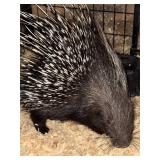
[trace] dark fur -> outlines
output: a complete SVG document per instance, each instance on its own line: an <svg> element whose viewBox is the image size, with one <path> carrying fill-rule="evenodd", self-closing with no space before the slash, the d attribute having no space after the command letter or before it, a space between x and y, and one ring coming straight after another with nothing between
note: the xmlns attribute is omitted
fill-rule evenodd
<svg viewBox="0 0 160 160"><path fill-rule="evenodd" d="M51 91L39 90L36 86L31 88L27 88L27 82L28 76L22 75L21 82L21 103L27 104L29 112L31 113L31 118L34 124L36 129L42 133L48 132L49 130L46 126L46 120L51 118L51 120L55 119L63 121L68 120L73 120L81 123L86 125L95 131L99 133L105 133L110 136L112 142L114 146L119 147L126 147L129 145L132 138L133 124L133 107L131 104L130 98L128 95L128 90L127 83L124 70L119 59L116 54L112 53L113 52L105 39L103 34L98 24L93 20L91 26L92 30L92 36L88 41L90 44L89 48L92 53L86 51L81 48L81 54L91 54L91 63L84 64L86 68L84 73L78 74L79 78L74 82L67 88L67 92L64 90L58 94L57 92L53 92L53 99L56 98L58 99L56 103L50 102L50 97L44 98L43 94ZM38 94L37 99L42 102L42 107L39 106L37 101L33 99L31 102L26 103L25 101L28 97L25 93L26 91L30 91ZM29 67L29 72L33 73L34 69L38 65L43 68L43 64L41 64L42 61L48 63L44 56L39 56L40 58L39 62L36 62L30 69ZM42 75L38 73L40 72L35 72L34 78L41 79ZM51 84L46 87L50 89L54 88L54 85ZM25 69L28 73L28 69L22 67L24 72L20 74L26 74L25 73ZM82 42L86 38L82 36L81 38ZM74 67L77 68L78 64ZM90 43L91 40L94 43ZM68 83L66 78L66 84ZM85 46L85 41L83 42Z"/></svg>

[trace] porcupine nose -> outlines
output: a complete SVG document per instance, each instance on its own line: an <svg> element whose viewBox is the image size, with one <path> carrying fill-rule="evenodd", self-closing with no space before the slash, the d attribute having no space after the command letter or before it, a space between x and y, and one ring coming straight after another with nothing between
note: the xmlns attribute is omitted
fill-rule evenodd
<svg viewBox="0 0 160 160"><path fill-rule="evenodd" d="M114 147L119 148L125 148L129 146L130 144L130 139L116 139L112 141Z"/></svg>

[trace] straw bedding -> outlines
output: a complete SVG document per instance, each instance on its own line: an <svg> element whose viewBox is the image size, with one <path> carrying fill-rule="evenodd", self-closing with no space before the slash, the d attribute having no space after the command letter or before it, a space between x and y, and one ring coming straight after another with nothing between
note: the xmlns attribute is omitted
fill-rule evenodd
<svg viewBox="0 0 160 160"><path fill-rule="evenodd" d="M135 111L135 124L134 122L135 128L133 134L133 139L130 146L126 148L120 149L122 148L114 148L111 143L109 138L104 134L100 135L85 126L72 121L62 122L58 121L54 121L48 120L47 125L50 129L50 133L43 135L36 131L31 121L28 113L21 111L21 120L20 131L21 135L20 140L21 138L20 149L21 147L20 156L43 156L47 155L54 156L88 156L86 155L94 156L103 155L101 156L108 155L139 155L139 140L140 142L139 129L140 119L139 115L140 97L134 97L133 99Z"/></svg>

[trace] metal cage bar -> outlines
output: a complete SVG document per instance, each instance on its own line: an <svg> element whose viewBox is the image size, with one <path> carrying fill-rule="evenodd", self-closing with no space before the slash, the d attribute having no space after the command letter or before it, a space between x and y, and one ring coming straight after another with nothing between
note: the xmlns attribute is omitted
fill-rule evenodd
<svg viewBox="0 0 160 160"><path fill-rule="evenodd" d="M136 55L137 53L138 52L139 52L138 46L138 42L140 27L140 5L138 4L136 4L134 10L134 18L133 25L134 27L133 28L132 43L131 50L130 54L132 55Z"/></svg>

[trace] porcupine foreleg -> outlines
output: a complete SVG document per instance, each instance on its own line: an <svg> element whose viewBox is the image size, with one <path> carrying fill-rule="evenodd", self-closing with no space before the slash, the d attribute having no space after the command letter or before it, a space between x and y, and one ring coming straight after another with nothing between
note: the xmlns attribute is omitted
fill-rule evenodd
<svg viewBox="0 0 160 160"><path fill-rule="evenodd" d="M31 111L30 114L30 116L35 127L37 131L41 132L43 134L48 133L49 129L46 125L46 122L47 118L42 111Z"/></svg>

